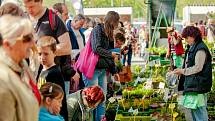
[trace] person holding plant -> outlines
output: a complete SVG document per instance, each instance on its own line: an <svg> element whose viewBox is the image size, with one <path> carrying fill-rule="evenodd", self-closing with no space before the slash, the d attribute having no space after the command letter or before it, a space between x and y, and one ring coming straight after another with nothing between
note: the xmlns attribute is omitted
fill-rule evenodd
<svg viewBox="0 0 215 121"><path fill-rule="evenodd" d="M63 117L59 114L61 109L62 103L62 99L63 101L64 95L65 95L63 89L58 85L50 82L46 82L40 89L40 90L42 97L42 104L40 108L39 117L39 121L65 121Z"/></svg>
<svg viewBox="0 0 215 121"><path fill-rule="evenodd" d="M182 36L188 44L189 46L186 52L185 57L184 63L182 69L175 69L173 72L178 75L182 75L179 81L179 85L183 85L183 87L179 89L183 89L183 95L182 101L178 103L182 105L186 108L191 111L193 121L208 121L207 106L207 93L210 92L212 85L212 58L210 52L208 48L203 41L202 38L200 30L196 27L192 26L188 26L182 31Z"/></svg>
<svg viewBox="0 0 215 121"><path fill-rule="evenodd" d="M178 35L180 34L176 32L173 27L169 27L167 28L168 38L168 50L166 56L168 58L170 58L171 62L171 67L172 69L181 67L182 65L182 55L184 54L184 50L182 42L182 39L180 35Z"/></svg>
<svg viewBox="0 0 215 121"><path fill-rule="evenodd" d="M109 11L105 17L104 20L104 24L101 23L94 27L94 28L91 33L92 34L92 38L89 40L91 43L93 53L97 54L99 57L98 61L96 65L94 73L92 79L87 79L89 78L84 77L84 82L86 87L96 85L100 86L103 90L105 95L107 94L107 76L106 74L107 70L115 76L116 80L119 80L119 76L117 73L115 64L113 58L117 56L117 53L115 52L111 52L109 49L111 40L112 42L113 40L113 35L114 29L116 29L118 27L119 19L120 18L118 13L114 11ZM102 103L96 108L95 113L95 121L100 121L102 117L105 113L105 103Z"/></svg>

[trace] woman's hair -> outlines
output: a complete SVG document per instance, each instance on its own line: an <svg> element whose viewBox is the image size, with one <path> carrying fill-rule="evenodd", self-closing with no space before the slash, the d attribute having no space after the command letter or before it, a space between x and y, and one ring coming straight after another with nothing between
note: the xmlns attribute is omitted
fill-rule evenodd
<svg viewBox="0 0 215 121"><path fill-rule="evenodd" d="M87 25L87 28L90 27L94 28L96 24L95 20L91 17L86 17L85 21Z"/></svg>
<svg viewBox="0 0 215 121"><path fill-rule="evenodd" d="M115 36L117 33L125 34L126 33L123 27L119 27L115 30L117 31L114 31Z"/></svg>
<svg viewBox="0 0 215 121"><path fill-rule="evenodd" d="M78 14L74 17L73 21L78 22L76 21L85 20L85 16L82 14Z"/></svg>
<svg viewBox="0 0 215 121"><path fill-rule="evenodd" d="M121 21L119 21L120 27L122 27L123 29L124 25L122 21Z"/></svg>
<svg viewBox="0 0 215 121"><path fill-rule="evenodd" d="M6 41L7 41L12 45L13 45L20 39L17 39L17 38L25 36L29 34L32 34L33 32L33 28L32 24L30 20L26 18L22 18L19 16L13 16L8 14L6 15L5 15L1 17L0 18L0 32L2 36L3 42Z"/></svg>
<svg viewBox="0 0 215 121"><path fill-rule="evenodd" d="M53 99L59 96L60 95L64 96L64 92L62 88L57 84L49 82L45 83L45 84L41 86L40 90L42 97L42 99L43 103L46 99L48 97L52 99Z"/></svg>
<svg viewBox="0 0 215 121"><path fill-rule="evenodd" d="M124 34L120 33L117 33L115 36L115 40L118 40L124 43L125 43L125 39L126 41Z"/></svg>
<svg viewBox="0 0 215 121"><path fill-rule="evenodd" d="M97 103L97 102L101 100L102 103L105 99L103 91L99 86L90 86L92 87L88 87L84 89L83 88L83 93L86 97L86 99L88 103L88 104L92 105Z"/></svg>
<svg viewBox="0 0 215 121"><path fill-rule="evenodd" d="M56 45L57 43L54 37L50 36L42 36L37 42L37 47L50 47L50 48L54 53L56 50Z"/></svg>
<svg viewBox="0 0 215 121"><path fill-rule="evenodd" d="M16 16L24 16L24 11L18 6L14 3L9 2L7 3L6 3L0 7L0 16L2 16L6 14L8 14Z"/></svg>
<svg viewBox="0 0 215 121"><path fill-rule="evenodd" d="M63 6L65 6L65 4L63 3L57 3L53 5L53 9L60 13L61 15L63 12Z"/></svg>
<svg viewBox="0 0 215 121"><path fill-rule="evenodd" d="M114 11L109 11L105 17L104 20L104 26L105 32L108 37L109 38L113 39L114 24L118 23L116 24L118 24L120 18L118 13Z"/></svg>
<svg viewBox="0 0 215 121"><path fill-rule="evenodd" d="M189 35L189 37L193 37L195 39L195 43L197 41L201 41L202 39L201 33L198 27L192 26L187 26L187 27L183 29L182 36L183 38L187 38Z"/></svg>

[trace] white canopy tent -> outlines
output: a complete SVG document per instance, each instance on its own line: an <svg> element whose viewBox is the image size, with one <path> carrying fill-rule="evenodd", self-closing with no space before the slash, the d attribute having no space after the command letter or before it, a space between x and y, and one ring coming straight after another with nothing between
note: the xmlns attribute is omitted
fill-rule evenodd
<svg viewBox="0 0 215 121"><path fill-rule="evenodd" d="M197 6L193 5L195 6L187 6L183 8L183 20L189 22L196 22L200 20L204 20L206 21L208 19L207 14L209 12L215 12L215 5L203 6Z"/></svg>
<svg viewBox="0 0 215 121"><path fill-rule="evenodd" d="M132 7L109 7L105 8L84 8L83 11L84 9L84 14L85 16L96 17L104 17L107 13L109 11L115 11L119 13L121 17L121 20L124 21L131 21L132 9Z"/></svg>

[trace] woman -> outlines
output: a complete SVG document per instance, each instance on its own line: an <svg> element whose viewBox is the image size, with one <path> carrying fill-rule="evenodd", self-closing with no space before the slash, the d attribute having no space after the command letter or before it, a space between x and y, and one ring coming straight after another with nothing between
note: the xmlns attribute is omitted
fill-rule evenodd
<svg viewBox="0 0 215 121"><path fill-rule="evenodd" d="M100 86L103 90L105 95L106 95L107 89L107 77L106 72L107 70L111 72L111 73L115 75L116 80L119 80L119 76L116 72L115 64L113 58L117 56L116 52L113 52L109 51L110 43L112 40L113 42L113 33L114 29L118 27L119 18L119 14L118 13L113 11L109 11L105 17L104 20L104 24L97 24L97 25L92 31L91 45L92 47L93 52L99 55L99 60L98 60L92 80L86 79L84 77L84 82L86 87L96 85ZM105 114L105 105L106 104L102 103L95 109L95 121L100 121L102 116Z"/></svg>
<svg viewBox="0 0 215 121"><path fill-rule="evenodd" d="M98 104L102 103L104 100L105 99L104 94L101 88L97 86L93 86L80 90L70 95L67 100L68 105L69 121L93 121L93 118L91 110L92 110L99 105Z"/></svg>
<svg viewBox="0 0 215 121"><path fill-rule="evenodd" d="M190 46L186 52L185 60L184 62L183 69L175 69L173 73L184 76L184 80L181 79L179 83L183 83L183 87L184 89L183 91L184 95L182 99L181 104L182 105L189 110L190 110L192 115L193 121L208 121L207 108L206 110L207 104L207 92L210 92L212 84L212 62L211 55L208 49L208 48L202 40L201 34L200 30L196 27L192 26L188 26L182 31L182 36L188 44Z"/></svg>
<svg viewBox="0 0 215 121"><path fill-rule="evenodd" d="M42 104L40 110L39 117L39 121L65 121L63 117L59 115L61 109L62 103L62 101L64 97L64 92L62 88L58 85L50 82L46 82L40 89L40 90L42 97Z"/></svg>
<svg viewBox="0 0 215 121"><path fill-rule="evenodd" d="M171 62L171 68L172 70L176 68L180 68L182 65L182 56L184 53L184 49L183 47L181 35L179 35L179 33L175 31L176 30L172 27L168 27L166 31L168 34L168 50L166 56L168 58L170 58Z"/></svg>
<svg viewBox="0 0 215 121"><path fill-rule="evenodd" d="M0 120L5 121L15 121L13 120L22 121L38 121L38 116L40 97L39 92L34 84L33 79L26 64L25 59L29 57L30 51L34 43L32 34L33 30L30 20L23 18L9 15L5 15L0 18L0 32L2 36L2 42L0 46L0 74L1 72L0 81L0 108L1 106L0 115Z"/></svg>

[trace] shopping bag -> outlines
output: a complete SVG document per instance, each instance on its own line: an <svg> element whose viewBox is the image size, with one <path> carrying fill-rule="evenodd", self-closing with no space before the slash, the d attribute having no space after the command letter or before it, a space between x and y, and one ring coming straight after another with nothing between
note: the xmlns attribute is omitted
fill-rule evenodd
<svg viewBox="0 0 215 121"><path fill-rule="evenodd" d="M86 78L90 80L92 79L95 69L97 63L99 58L99 56L93 52L91 45L91 42L92 34L90 34L89 40L88 40L86 45L81 51L79 57L74 66L76 69L83 73Z"/></svg>
<svg viewBox="0 0 215 121"><path fill-rule="evenodd" d="M127 82L131 81L132 75L130 66L123 66L122 70L123 71L119 72L120 80L120 82Z"/></svg>

